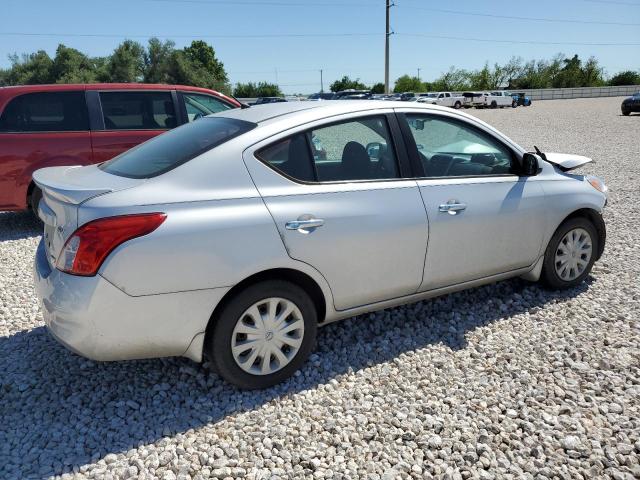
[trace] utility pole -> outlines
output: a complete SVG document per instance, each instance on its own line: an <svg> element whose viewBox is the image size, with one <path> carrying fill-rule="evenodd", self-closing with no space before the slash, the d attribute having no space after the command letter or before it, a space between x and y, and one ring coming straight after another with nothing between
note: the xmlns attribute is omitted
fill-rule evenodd
<svg viewBox="0 0 640 480"><path fill-rule="evenodd" d="M390 9L391 5L390 0L386 0L386 24L385 47L385 94L388 94L390 92L389 85L389 48L390 26Z"/></svg>
<svg viewBox="0 0 640 480"><path fill-rule="evenodd" d="M417 68L417 76L419 82L420 80L420 74L421 68Z"/></svg>
<svg viewBox="0 0 640 480"><path fill-rule="evenodd" d="M320 77L321 87L320 92L323 93L323 69L320 69Z"/></svg>

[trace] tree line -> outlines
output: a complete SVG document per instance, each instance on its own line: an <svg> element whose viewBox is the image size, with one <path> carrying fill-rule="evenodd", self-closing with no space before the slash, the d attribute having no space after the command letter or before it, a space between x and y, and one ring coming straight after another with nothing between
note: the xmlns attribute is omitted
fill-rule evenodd
<svg viewBox="0 0 640 480"><path fill-rule="evenodd" d="M213 47L200 40L193 41L189 46L177 50L173 41L162 41L156 38L151 38L146 47L139 43L131 40L126 40L116 47L110 56L102 57L91 57L73 48L59 44L53 59L43 50L20 56L14 54L9 57L11 65L8 69L0 69L0 85L48 84L53 83L137 82L191 85L214 89L226 93L231 93L231 88L223 63L217 58Z"/></svg>
<svg viewBox="0 0 640 480"><path fill-rule="evenodd" d="M190 85L213 89L242 98L283 95L278 85L267 82L238 83L232 90L224 65L217 57L213 47L202 40L194 40L188 47L177 49L173 41L151 38L146 46L131 40L126 40L119 44L110 55L103 57L91 57L76 49L60 44L52 58L43 50L28 54L10 56L11 67L0 70L0 85L13 85L59 83L130 82L159 83ZM524 61L521 57L514 57L503 65L496 63L491 67L487 62L482 69L470 70L453 67L432 82L424 82L416 76L403 75L396 80L393 91L397 93L432 91L492 90L504 87L511 89L528 89L640 84L640 71L622 71L608 78L596 58L591 57L583 61L577 54L570 58L560 53L550 59ZM359 80L344 76L329 85L332 92L349 89L371 90L375 93L384 93L384 83L366 85Z"/></svg>
<svg viewBox="0 0 640 480"><path fill-rule="evenodd" d="M527 89L611 86L640 84L640 72L632 71L622 71L608 78L597 60L592 56L584 62L577 54L570 58L558 54L549 60L531 60L526 62L520 57L514 57L503 65L497 63L491 66L487 63L480 70L469 70L452 67L432 82L424 82L416 76L404 75L397 79L393 89L394 93L436 91L492 90L505 87L509 89ZM348 89L369 89L376 93L384 93L384 84L378 83L368 87L357 79L353 80L346 76L330 85L332 92Z"/></svg>

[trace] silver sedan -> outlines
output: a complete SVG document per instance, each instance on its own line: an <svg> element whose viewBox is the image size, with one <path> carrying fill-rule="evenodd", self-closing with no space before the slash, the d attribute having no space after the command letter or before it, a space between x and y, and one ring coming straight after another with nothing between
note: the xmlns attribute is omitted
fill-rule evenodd
<svg viewBox="0 0 640 480"><path fill-rule="evenodd" d="M105 163L93 166L44 168L33 175L44 194L38 212L46 227L35 260L34 276L46 323L53 336L73 351L95 360L119 360L181 355L200 362L205 355L225 379L243 388L263 388L284 380L298 370L313 348L317 327L343 318L518 276L556 288L569 288L582 282L604 250L605 232L602 212L607 200L606 187L599 178L569 172L591 160L582 156L527 151L493 128L466 114L441 107L404 102L330 101L275 104L219 113L165 133Z"/></svg>

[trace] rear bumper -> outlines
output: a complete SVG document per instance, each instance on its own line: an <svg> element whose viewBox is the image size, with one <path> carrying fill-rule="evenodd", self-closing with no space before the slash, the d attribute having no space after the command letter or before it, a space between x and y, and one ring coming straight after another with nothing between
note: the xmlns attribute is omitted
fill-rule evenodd
<svg viewBox="0 0 640 480"><path fill-rule="evenodd" d="M101 276L83 277L66 274L48 265L43 241L38 248L34 265L34 280L45 322L53 337L69 349L80 355L94 360L105 361L137 359L184 355L195 361L201 361L204 332L214 308L228 289L223 288L133 297L126 294Z"/></svg>

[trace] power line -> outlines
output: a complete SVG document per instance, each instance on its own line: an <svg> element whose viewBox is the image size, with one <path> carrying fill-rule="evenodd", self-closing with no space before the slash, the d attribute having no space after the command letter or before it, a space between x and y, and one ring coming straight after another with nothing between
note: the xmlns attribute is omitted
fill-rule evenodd
<svg viewBox="0 0 640 480"><path fill-rule="evenodd" d="M618 5L631 6L640 7L640 3L627 2L623 1L611 0L581 0L585 2L596 3L611 4Z"/></svg>
<svg viewBox="0 0 640 480"><path fill-rule="evenodd" d="M311 2L298 3L285 1L269 1L265 2L253 1L236 1L224 0L220 1L194 0L144 0L148 2L161 3L188 4L194 4L214 6L231 5L235 6L239 5L252 6L277 6L296 7L319 6L324 6L328 7L335 6L348 6L367 7L372 5L370 3L338 2L327 3Z"/></svg>
<svg viewBox="0 0 640 480"><path fill-rule="evenodd" d="M67 33L45 32L0 32L0 36L25 36L48 37L66 37L131 38L150 38L154 37L171 38L184 38L191 39L195 38L228 39L276 38L303 38L326 37L369 37L386 35L382 33L337 33L271 34L220 35L171 35L137 34L133 35L104 33ZM594 42L562 42L492 39L417 33L407 33L394 32L395 35L442 39L494 43L517 44L572 46L640 46L640 43Z"/></svg>
<svg viewBox="0 0 640 480"><path fill-rule="evenodd" d="M468 12L453 10L435 8L407 6L402 5L401 8L406 9L411 9L438 12L442 13L469 16L473 16L493 18L543 22L564 23L586 24L595 25L637 26L640 26L640 23L613 22L589 20L567 19L540 17L531 17L504 15L493 14L474 12Z"/></svg>
<svg viewBox="0 0 640 480"><path fill-rule="evenodd" d="M0 36L38 36L47 37L51 36L56 37L87 37L110 38L149 38L153 37L170 38L213 38L229 39L258 38L294 38L317 37L354 37L381 36L381 33L318 33L288 34L258 34L228 35L212 35L208 34L202 35L197 34L183 35L174 35L136 34L132 35L126 34L95 33L91 34L85 33L33 32L0 32Z"/></svg>
<svg viewBox="0 0 640 480"><path fill-rule="evenodd" d="M538 41L515 40L497 39L488 39L468 37L463 37L444 35L427 34L417 33L403 33L395 32L396 35L418 37L467 41L493 43L518 44L545 45L570 46L640 46L640 43L625 43L573 42L560 42Z"/></svg>

